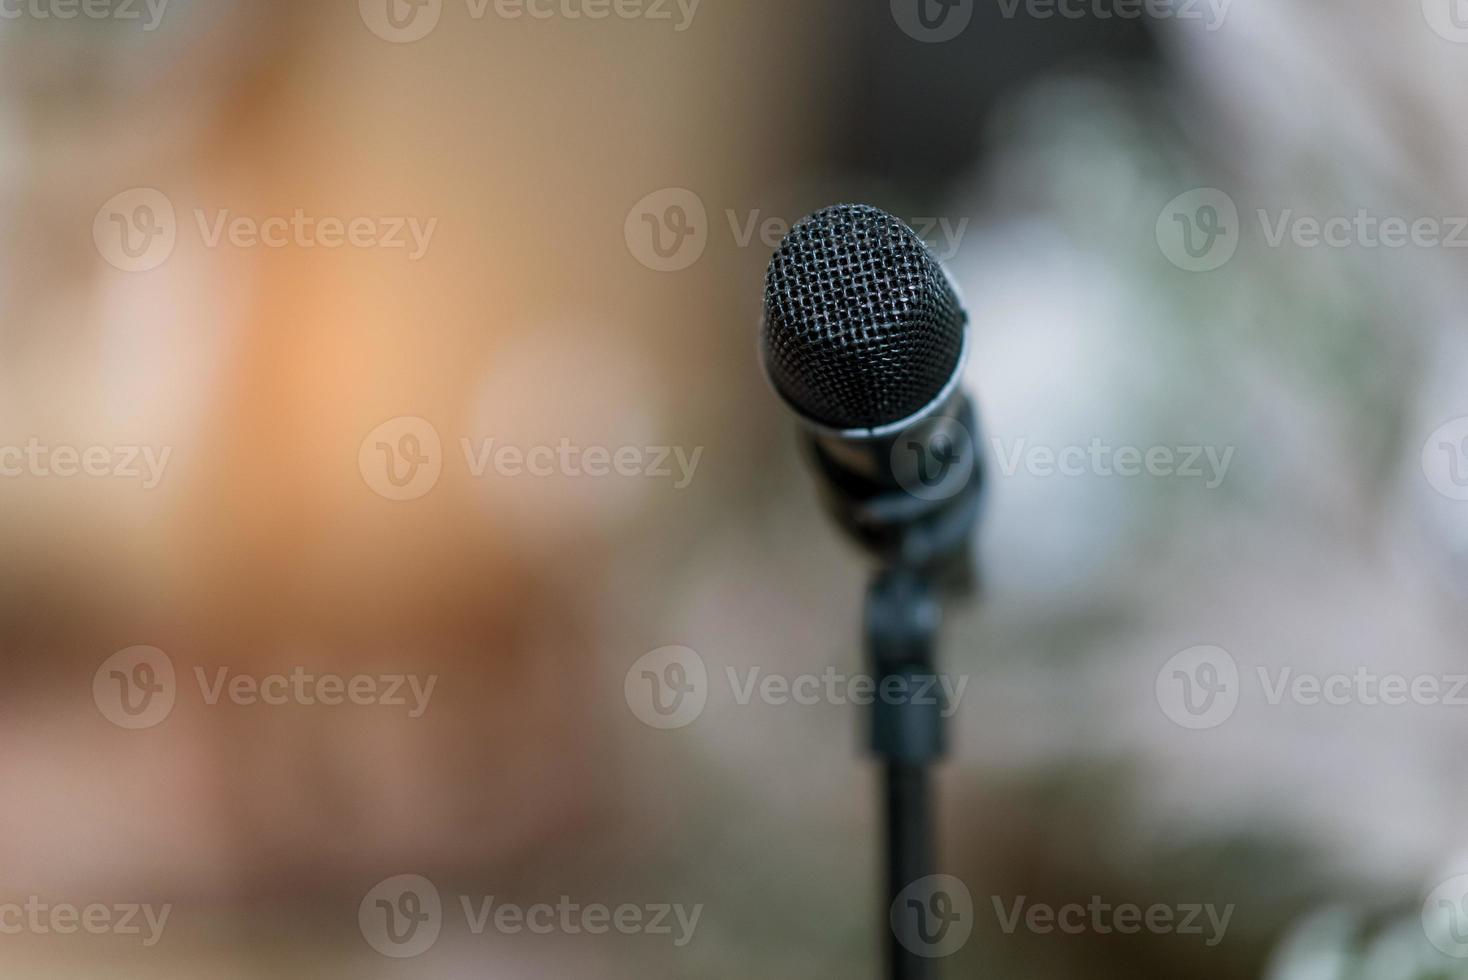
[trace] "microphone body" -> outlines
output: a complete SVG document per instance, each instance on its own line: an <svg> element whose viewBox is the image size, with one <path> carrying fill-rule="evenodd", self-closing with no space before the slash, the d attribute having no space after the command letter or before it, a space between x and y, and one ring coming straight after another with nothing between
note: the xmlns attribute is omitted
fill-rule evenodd
<svg viewBox="0 0 1468 980"><path fill-rule="evenodd" d="M958 391L926 419L895 435L861 440L843 440L806 432L804 439L817 476L824 505L834 521L853 540L883 564L933 572L941 584L963 592L973 584L972 543L982 498L983 466L973 434L978 428L971 399Z"/></svg>
<svg viewBox="0 0 1468 980"><path fill-rule="evenodd" d="M972 532L977 522L983 477L975 408L960 384L968 350L967 321L955 284L918 236L897 219L872 207L840 205L817 212L795 226L777 250L767 278L762 343L767 378L796 415L827 507L839 527L882 563L933 572L944 585L971 585Z"/></svg>

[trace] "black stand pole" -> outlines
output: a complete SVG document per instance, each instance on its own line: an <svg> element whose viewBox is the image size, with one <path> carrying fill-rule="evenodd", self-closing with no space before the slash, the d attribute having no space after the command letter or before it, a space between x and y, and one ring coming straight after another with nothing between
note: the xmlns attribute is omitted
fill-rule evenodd
<svg viewBox="0 0 1468 980"><path fill-rule="evenodd" d="M872 720L872 748L885 767L886 870L884 916L886 920L888 975L893 980L925 980L932 975L930 959L920 954L922 940L911 927L907 909L893 908L905 888L933 873L933 825L929 766L944 754L941 689L933 665L934 641L940 618L939 606L920 571L899 567L878 572L867 597L866 631L877 691Z"/></svg>
<svg viewBox="0 0 1468 980"><path fill-rule="evenodd" d="M958 395L945 419L958 423L945 445L900 436L866 446L868 462L944 450L936 465L938 484L922 483L923 493L897 479L879 480L853 472L849 446L827 446L818 437L810 440L816 467L824 477L828 506L839 525L877 559L879 568L867 592L865 618L867 652L877 688L872 715L872 749L884 768L886 874L882 915L890 980L929 980L942 934L929 932L929 912L942 913L920 889L903 896L909 886L935 873L930 766L945 754L942 690L935 668L935 646L941 615L938 594L963 598L977 588L972 548L982 495L983 471L974 410L966 396ZM920 468L907 476L918 479L926 470ZM873 463L869 473L884 472Z"/></svg>
<svg viewBox="0 0 1468 980"><path fill-rule="evenodd" d="M888 910L908 885L932 873L931 804L928 772L925 766L887 762L886 767L886 812L887 860L886 893ZM898 926L888 929L887 940L888 976L894 980L925 980L930 977L932 960L920 956L901 939Z"/></svg>

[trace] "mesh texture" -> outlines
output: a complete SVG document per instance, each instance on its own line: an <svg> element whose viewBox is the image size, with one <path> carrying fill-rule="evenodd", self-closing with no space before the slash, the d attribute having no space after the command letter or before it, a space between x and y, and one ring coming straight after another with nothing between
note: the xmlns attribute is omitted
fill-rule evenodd
<svg viewBox="0 0 1468 980"><path fill-rule="evenodd" d="M834 429L874 428L906 419L937 397L953 375L961 355L966 317L947 279L923 241L902 221L876 208L862 205L837 205L816 212L793 227L774 254L766 278L763 337L767 371L778 392L806 418Z"/></svg>

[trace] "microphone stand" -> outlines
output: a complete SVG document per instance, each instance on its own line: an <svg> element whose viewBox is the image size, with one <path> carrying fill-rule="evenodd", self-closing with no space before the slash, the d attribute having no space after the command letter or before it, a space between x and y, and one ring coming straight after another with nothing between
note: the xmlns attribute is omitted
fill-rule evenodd
<svg viewBox="0 0 1468 980"><path fill-rule="evenodd" d="M934 874L935 841L930 768L945 754L944 706L935 662L941 614L940 595L963 598L978 590L972 548L982 495L983 473L975 414L968 398L959 393L944 416L958 422L942 472L958 474L955 485L919 496L902 487L858 477L817 437L810 441L817 468L823 474L828 509L846 532L879 560L866 596L864 622L866 652L877 687L871 719L871 749L884 768L885 875L882 913L889 980L929 980L940 941L928 933L929 896L920 888L903 899L908 887ZM867 447L874 459L906 450L899 435ZM916 440L911 445L916 453L929 452L931 447Z"/></svg>
<svg viewBox="0 0 1468 980"><path fill-rule="evenodd" d="M878 692L872 715L872 749L884 766L886 855L884 916L889 926L886 936L888 975L893 980L923 980L931 975L931 960L919 955L922 945L908 931L907 913L925 915L923 908L893 909L906 887L933 873L934 832L929 767L945 753L942 711L933 661L940 608L924 575L914 569L898 566L878 570L867 593L865 616L866 641ZM890 687L905 694L901 699L882 696ZM916 697L913 692L928 692L925 698Z"/></svg>

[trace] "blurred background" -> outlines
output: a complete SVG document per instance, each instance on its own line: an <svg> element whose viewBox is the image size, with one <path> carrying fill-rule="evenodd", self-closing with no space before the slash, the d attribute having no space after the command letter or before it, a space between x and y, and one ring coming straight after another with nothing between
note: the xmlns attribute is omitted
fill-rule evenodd
<svg viewBox="0 0 1468 980"><path fill-rule="evenodd" d="M942 667L967 681L940 781L943 868L971 891L973 935L941 965L945 976L1392 979L1468 975L1468 942L1432 925L1442 885L1468 871L1463 704L1270 697L1282 678L1397 675L1443 682L1468 671L1468 346L1463 301L1468 13L1451 0L1234 0L1227 2L832 0L331 0L25 0L0 6L0 977L878 977L877 770L864 753L860 706L740 696L745 678L859 673L863 562L823 519L788 416L768 390L755 355L763 271L784 229L817 206L863 200L907 219L952 268L973 314L971 373L990 459L982 600L949 611ZM493 903L700 908L692 935L475 927L471 908ZM1006 929L1000 907L1082 904L1230 908L1226 932ZM685 647L707 671L697 716L663 728L635 696L644 656ZM443 905L436 940L405 958L368 923L392 878L427 880ZM1225 717L1179 714L1168 664L1203 646L1237 668ZM1035 454L1095 445L1198 453L1196 467L1060 473ZM66 930L26 906L168 907L165 928ZM1358 214L1443 232L1374 246ZM315 678L266 701L271 677ZM1353 223L1324 245L1317 226L1336 215Z"/></svg>

